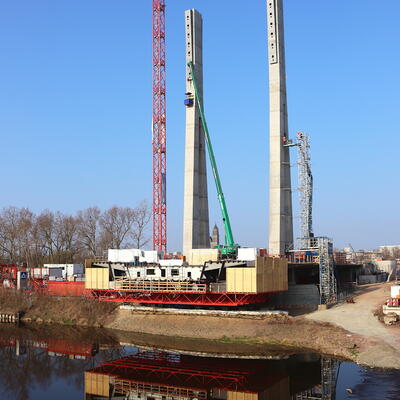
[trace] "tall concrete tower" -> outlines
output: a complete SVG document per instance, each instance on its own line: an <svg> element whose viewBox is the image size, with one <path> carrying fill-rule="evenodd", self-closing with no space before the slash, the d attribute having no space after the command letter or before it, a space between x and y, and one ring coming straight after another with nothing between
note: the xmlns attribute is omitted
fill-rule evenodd
<svg viewBox="0 0 400 400"><path fill-rule="evenodd" d="M269 252L274 255L283 254L293 246L293 228L290 160L289 147L284 146L289 136L288 124L286 84L284 35L283 6L283 0L267 0L268 42L269 65L270 133L270 183L269 196Z"/></svg>
<svg viewBox="0 0 400 400"><path fill-rule="evenodd" d="M191 101L187 104L186 111L185 167L184 180L184 213L183 236L183 254L187 256L189 249L204 248L210 248L209 227L208 194L207 187L206 155L205 138L196 101L192 79L189 67L186 65L186 94ZM192 61L193 63L200 94L203 99L203 73L202 40L202 15L197 11L193 9L185 11L186 63Z"/></svg>

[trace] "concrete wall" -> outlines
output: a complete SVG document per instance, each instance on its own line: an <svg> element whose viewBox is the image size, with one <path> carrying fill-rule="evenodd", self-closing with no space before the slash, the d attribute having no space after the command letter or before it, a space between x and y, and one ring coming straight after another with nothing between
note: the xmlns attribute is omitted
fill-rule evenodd
<svg viewBox="0 0 400 400"><path fill-rule="evenodd" d="M278 306L282 306L290 308L293 307L293 308L305 306L313 306L317 307L320 303L320 296L318 286L313 284L303 285L289 285L289 289L287 292L276 294L273 299L271 304Z"/></svg>
<svg viewBox="0 0 400 400"><path fill-rule="evenodd" d="M381 274L373 275L359 275L358 279L358 283L361 284L372 284L374 283L385 282L387 278L387 274L385 273Z"/></svg>

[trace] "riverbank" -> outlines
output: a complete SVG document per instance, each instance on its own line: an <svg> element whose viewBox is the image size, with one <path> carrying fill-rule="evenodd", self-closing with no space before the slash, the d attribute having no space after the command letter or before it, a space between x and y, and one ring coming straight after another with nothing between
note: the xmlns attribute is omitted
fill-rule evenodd
<svg viewBox="0 0 400 400"><path fill-rule="evenodd" d="M52 324L106 328L122 342L160 348L199 353L209 353L217 355L258 356L268 357L283 353L288 354L307 352L319 353L373 367L393 368L400 369L400 359L398 350L390 343L375 335L370 335L367 331L357 332L339 324L340 317L332 318L341 313L351 320L363 317L357 314L358 308L337 312L341 305L325 312L313 313L306 317L291 317L287 315L248 315L236 316L231 313L209 313L202 315L181 311L174 313L161 310L141 309L121 310L115 304L99 302L93 299L73 298L61 298L32 294L25 294L9 291L0 291L0 311L21 312L23 323ZM331 317L336 326L327 322ZM378 292L377 299L383 294ZM356 296L356 305L360 302Z"/></svg>

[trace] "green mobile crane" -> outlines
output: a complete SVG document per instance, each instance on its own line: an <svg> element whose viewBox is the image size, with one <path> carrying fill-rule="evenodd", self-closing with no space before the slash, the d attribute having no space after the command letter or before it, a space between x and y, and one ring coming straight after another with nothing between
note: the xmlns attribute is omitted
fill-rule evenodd
<svg viewBox="0 0 400 400"><path fill-rule="evenodd" d="M219 202L225 231L225 245L215 246L220 249L223 256L231 258L232 257L236 259L238 246L234 241L233 235L228 212L225 200L214 154L211 142L207 124L204 113L203 103L199 91L196 79L193 62L191 61L187 64L190 69L195 94L204 132L209 156L216 187ZM185 105L189 106L193 105L193 99L188 98L185 102Z"/></svg>

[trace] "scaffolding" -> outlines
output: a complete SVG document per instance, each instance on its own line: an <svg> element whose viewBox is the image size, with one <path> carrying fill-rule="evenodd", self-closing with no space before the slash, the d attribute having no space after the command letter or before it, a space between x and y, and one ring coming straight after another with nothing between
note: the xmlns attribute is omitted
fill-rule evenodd
<svg viewBox="0 0 400 400"><path fill-rule="evenodd" d="M313 189L313 178L311 168L310 143L309 135L301 132L297 132L298 140L297 144L298 150L298 169L300 208L300 229L301 233L300 244L300 248L306 248L310 246L310 240L314 237L312 225L312 211Z"/></svg>
<svg viewBox="0 0 400 400"><path fill-rule="evenodd" d="M333 243L332 239L325 237L315 237L309 239L309 249L311 250L317 251L319 255L319 265L320 297L320 304L333 304L337 302L337 282L335 274L335 266L333 254Z"/></svg>

